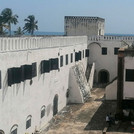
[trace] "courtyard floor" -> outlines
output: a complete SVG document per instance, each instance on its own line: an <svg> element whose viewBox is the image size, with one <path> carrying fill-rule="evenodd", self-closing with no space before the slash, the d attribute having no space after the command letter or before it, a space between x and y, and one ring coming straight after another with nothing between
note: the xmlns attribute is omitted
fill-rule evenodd
<svg viewBox="0 0 134 134"><path fill-rule="evenodd" d="M88 101L84 104L74 104L66 106L62 111L55 116L53 118L50 122L50 126L46 129L41 132L40 134L102 134L103 129L107 126L105 119L106 114L110 113L115 114L116 102L112 101L105 101L104 96L104 89L100 88L96 88L92 90L92 94ZM128 134L133 133L133 130L132 129L134 126L131 125L130 122L124 122L126 123L121 123L117 125L113 125L106 131L108 131L107 134Z"/></svg>

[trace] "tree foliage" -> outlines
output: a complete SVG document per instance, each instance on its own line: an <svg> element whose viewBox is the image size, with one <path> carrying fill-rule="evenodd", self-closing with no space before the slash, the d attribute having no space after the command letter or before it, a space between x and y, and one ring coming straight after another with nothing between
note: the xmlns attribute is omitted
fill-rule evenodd
<svg viewBox="0 0 134 134"><path fill-rule="evenodd" d="M18 15L15 14L14 16L13 13L11 9L9 8L5 8L1 13L2 18L2 22L3 24L7 24L9 28L9 33L11 36L11 24L12 24L16 25L18 22Z"/></svg>
<svg viewBox="0 0 134 134"><path fill-rule="evenodd" d="M18 27L16 31L14 31L14 33L16 36L20 36L24 34L24 33L21 28L22 27Z"/></svg>
<svg viewBox="0 0 134 134"><path fill-rule="evenodd" d="M24 31L28 32L29 33L32 35L33 35L35 30L38 30L38 24L37 26L38 21L36 20L35 19L34 15L29 15L24 21L26 22L24 28L23 26Z"/></svg>

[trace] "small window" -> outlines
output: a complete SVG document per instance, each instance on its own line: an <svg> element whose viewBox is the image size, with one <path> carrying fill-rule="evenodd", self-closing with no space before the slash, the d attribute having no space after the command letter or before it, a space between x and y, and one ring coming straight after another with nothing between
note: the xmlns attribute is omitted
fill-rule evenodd
<svg viewBox="0 0 134 134"><path fill-rule="evenodd" d="M75 61L78 61L79 59L79 53L77 52L75 52Z"/></svg>
<svg viewBox="0 0 134 134"><path fill-rule="evenodd" d="M85 52L85 57L89 57L89 49L86 49Z"/></svg>
<svg viewBox="0 0 134 134"><path fill-rule="evenodd" d="M102 55L107 55L107 48L106 47L102 47Z"/></svg>
<svg viewBox="0 0 134 134"><path fill-rule="evenodd" d="M126 69L126 81L133 82L134 80L134 69Z"/></svg>
<svg viewBox="0 0 134 134"><path fill-rule="evenodd" d="M79 51L79 60L81 60L81 51Z"/></svg>
<svg viewBox="0 0 134 134"><path fill-rule="evenodd" d="M66 65L68 65L68 55L66 55Z"/></svg>
<svg viewBox="0 0 134 134"><path fill-rule="evenodd" d="M10 134L17 134L18 125L16 124L14 125L13 125L10 131Z"/></svg>
<svg viewBox="0 0 134 134"><path fill-rule="evenodd" d="M84 57L84 49L83 51L83 59Z"/></svg>
<svg viewBox="0 0 134 134"><path fill-rule="evenodd" d="M73 53L71 53L71 64L73 61Z"/></svg>
<svg viewBox="0 0 134 134"><path fill-rule="evenodd" d="M36 77L37 75L37 63L35 62L36 63L32 63L32 77Z"/></svg>
<svg viewBox="0 0 134 134"><path fill-rule="evenodd" d="M114 48L114 54L117 55L118 53L118 49L120 48Z"/></svg>
<svg viewBox="0 0 134 134"><path fill-rule="evenodd" d="M45 106L42 106L41 111L41 117L42 119L45 115Z"/></svg>
<svg viewBox="0 0 134 134"><path fill-rule="evenodd" d="M54 58L56 59L50 59L51 66L51 70L57 70L59 67L59 62L58 58Z"/></svg>
<svg viewBox="0 0 134 134"><path fill-rule="evenodd" d="M60 56L60 67L64 66L63 65L63 56Z"/></svg>
<svg viewBox="0 0 134 134"><path fill-rule="evenodd" d="M51 69L50 60L44 60L42 61L41 62L41 74L45 73L49 73Z"/></svg>
<svg viewBox="0 0 134 134"><path fill-rule="evenodd" d="M27 130L30 126L31 128L31 120L32 116L30 114L27 118L26 123L26 128Z"/></svg>
<svg viewBox="0 0 134 134"><path fill-rule="evenodd" d="M17 134L17 129L18 128L14 129L11 133L12 134Z"/></svg>

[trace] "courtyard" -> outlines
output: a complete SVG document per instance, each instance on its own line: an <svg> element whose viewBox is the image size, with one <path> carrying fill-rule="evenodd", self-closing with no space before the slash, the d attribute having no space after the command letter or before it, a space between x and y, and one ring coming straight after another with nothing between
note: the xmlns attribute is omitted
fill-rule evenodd
<svg viewBox="0 0 134 134"><path fill-rule="evenodd" d="M106 114L110 113L110 111L113 115L115 112L116 106L116 102L114 101L106 101L104 96L105 90L106 89L100 88L96 88L92 90L92 94L88 101L84 104L76 104L68 105L61 111L55 116L53 118L49 123L49 126L40 133L41 134L102 134L103 131L106 126L107 128L107 125L105 119ZM113 125L107 129L107 134L122 134L122 133L126 134L133 133L133 129L132 131L133 126L129 123L131 122L121 122L121 123L117 125Z"/></svg>

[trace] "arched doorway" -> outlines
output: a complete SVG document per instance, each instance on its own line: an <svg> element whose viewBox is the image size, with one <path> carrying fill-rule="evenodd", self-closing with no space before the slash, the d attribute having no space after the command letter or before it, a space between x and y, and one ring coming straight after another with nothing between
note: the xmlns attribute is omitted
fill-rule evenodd
<svg viewBox="0 0 134 134"><path fill-rule="evenodd" d="M0 134L5 134L3 130L0 130Z"/></svg>
<svg viewBox="0 0 134 134"><path fill-rule="evenodd" d="M105 84L109 82L109 72L106 70L101 70L98 75L98 79L100 84Z"/></svg>
<svg viewBox="0 0 134 134"><path fill-rule="evenodd" d="M53 100L53 116L57 114L58 110L58 95L56 94Z"/></svg>

